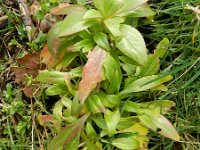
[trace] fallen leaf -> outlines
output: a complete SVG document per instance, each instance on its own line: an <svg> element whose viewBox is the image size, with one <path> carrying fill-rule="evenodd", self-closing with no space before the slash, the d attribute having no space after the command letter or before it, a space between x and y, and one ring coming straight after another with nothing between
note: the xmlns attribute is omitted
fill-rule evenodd
<svg viewBox="0 0 200 150"><path fill-rule="evenodd" d="M26 55L23 57L18 59L17 62L19 66L20 64L20 67L13 67L12 66L11 71L15 73L16 79L15 77L15 82L19 84L23 82L24 78L25 75L29 75L35 77L37 74L40 68L40 55L35 53L34 54L30 54Z"/></svg>
<svg viewBox="0 0 200 150"><path fill-rule="evenodd" d="M103 59L107 56L107 52L99 47L96 47L92 50L94 51L89 52L88 56L88 60L86 64L83 68L82 75L82 79L79 84L79 88L78 91L80 100L82 104L83 104L86 99L92 90L96 87L97 83L102 82L100 81L104 80L103 63Z"/></svg>
<svg viewBox="0 0 200 150"><path fill-rule="evenodd" d="M22 84L24 86L23 91L26 96L30 98L32 98L35 89L38 88L36 84L34 85L28 86L27 87L25 82L24 84L25 76L29 75L28 76L36 77L40 69L43 69L44 67L40 62L40 55L35 53L33 54L29 54L24 56L24 57L17 59L17 65L18 63L19 67L11 67L11 72L14 72L15 76L15 83L20 84Z"/></svg>

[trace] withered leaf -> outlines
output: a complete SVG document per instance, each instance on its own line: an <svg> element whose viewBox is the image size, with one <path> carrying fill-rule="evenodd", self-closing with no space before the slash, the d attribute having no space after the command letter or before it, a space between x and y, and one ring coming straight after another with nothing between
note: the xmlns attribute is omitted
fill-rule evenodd
<svg viewBox="0 0 200 150"><path fill-rule="evenodd" d="M39 70L44 68L41 66L40 61L40 55L35 53L34 54L30 54L26 55L23 57L18 59L17 62L19 66L20 67L12 67L11 70L15 75L15 82L18 84L22 84L23 87L24 85L23 91L26 96L30 98L34 97L33 96L34 90L39 87L35 84L30 86L28 86L24 83L24 79L26 75L34 77L37 75Z"/></svg>
<svg viewBox="0 0 200 150"><path fill-rule="evenodd" d="M23 57L18 59L17 62L19 66L20 64L20 67L13 67L12 66L11 71L15 73L16 79L15 77L15 82L19 84L23 82L25 74L26 75L30 75L34 77L36 76L40 68L40 55L35 53L34 54L30 54L26 55Z"/></svg>
<svg viewBox="0 0 200 150"><path fill-rule="evenodd" d="M63 3L54 8L50 11L51 14L58 15L60 10L62 10L70 6L72 6L68 3Z"/></svg>
<svg viewBox="0 0 200 150"><path fill-rule="evenodd" d="M48 47L47 43L43 48L40 54L41 61L45 64L46 64L48 68L52 68L56 66L62 59L64 56L64 52L63 54L59 56L59 58L53 56L50 52L48 48Z"/></svg>
<svg viewBox="0 0 200 150"><path fill-rule="evenodd" d="M82 75L82 79L79 84L79 88L78 91L80 100L82 104L83 104L86 99L92 90L96 87L97 83L102 82L100 81L104 80L103 62L103 59L107 56L107 52L99 47L96 47L92 50L94 51L89 52L88 56L88 60L86 64L83 68Z"/></svg>

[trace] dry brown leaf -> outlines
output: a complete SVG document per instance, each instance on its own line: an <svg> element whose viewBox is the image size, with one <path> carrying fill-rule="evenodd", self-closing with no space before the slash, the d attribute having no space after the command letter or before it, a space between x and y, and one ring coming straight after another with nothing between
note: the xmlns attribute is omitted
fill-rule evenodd
<svg viewBox="0 0 200 150"><path fill-rule="evenodd" d="M87 97L90 93L97 85L97 83L102 82L100 81L104 80L103 63L103 59L107 56L107 52L104 50L98 47L95 47L88 55L88 60L86 64L83 68L82 75L82 79L80 82L78 91L79 95L79 97L81 102L83 104Z"/></svg>
<svg viewBox="0 0 200 150"><path fill-rule="evenodd" d="M35 53L34 54L30 54L26 55L23 57L18 59L17 61L20 66L21 67L13 67L12 66L11 71L15 73L16 79L15 77L15 82L19 84L23 82L25 74L26 75L30 75L34 77L36 76L40 68L40 55Z"/></svg>
<svg viewBox="0 0 200 150"><path fill-rule="evenodd" d="M26 86L26 83L25 85L24 80L26 75L34 77L37 75L40 69L43 69L43 66L41 66L40 61L40 55L35 53L34 54L30 54L26 55L23 57L18 59L17 62L19 66L20 67L12 67L11 70L15 75L15 82L24 86L23 91L26 96L30 98L34 97L33 96L33 92L37 87L38 89L37 85Z"/></svg>

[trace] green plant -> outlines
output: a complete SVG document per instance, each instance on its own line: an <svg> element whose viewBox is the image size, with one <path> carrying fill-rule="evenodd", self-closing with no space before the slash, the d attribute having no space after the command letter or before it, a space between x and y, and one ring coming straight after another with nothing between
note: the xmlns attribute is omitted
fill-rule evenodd
<svg viewBox="0 0 200 150"><path fill-rule="evenodd" d="M147 144L149 140L147 135L149 128L173 140L178 141L181 139L172 124L161 114L166 114L175 103L168 100L159 100L148 102L138 102L144 100L144 95L156 91L167 91L167 87L162 84L172 79L171 75L163 75L158 73L160 65L158 59L163 57L167 49L169 43L168 39L163 39L158 45L153 54L148 54L143 37L137 29L124 23L127 17L132 18L146 17L154 15L146 0L137 0L133 2L132 0L93 0L93 4L97 9L92 9L88 10L78 5L63 4L50 12L55 15L67 15L64 20L55 24L49 32L47 42L48 47L44 48L41 54L43 60L51 70L45 70L40 72L35 81L43 83L43 87L47 96L59 95L60 99L55 105L53 109L53 115L42 115L38 116L39 123L46 126L52 123L58 133L48 145L48 150L61 149L73 150L78 148L97 149L147 149Z"/></svg>

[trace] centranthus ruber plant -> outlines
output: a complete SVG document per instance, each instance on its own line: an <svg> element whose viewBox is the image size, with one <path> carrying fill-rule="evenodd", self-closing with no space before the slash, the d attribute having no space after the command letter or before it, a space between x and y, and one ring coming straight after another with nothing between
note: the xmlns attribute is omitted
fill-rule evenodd
<svg viewBox="0 0 200 150"><path fill-rule="evenodd" d="M164 83L172 79L172 75L162 75L159 71L160 66L159 59L163 57L168 47L169 41L165 38L159 43L152 54L148 52L143 38L141 34L135 27L128 24L127 18L131 19L135 21L140 17L149 17L154 15L154 13L147 4L147 0L93 0L93 6L87 9L79 5L62 4L51 11L51 15L57 15L66 16L63 20L56 23L51 29L48 34L48 41L41 53L42 61L48 66L48 70L41 71L35 80L42 83L42 88L47 96L52 96L59 95L60 99L55 104L52 115L42 115L38 116L39 123L48 127L49 121L55 128L56 136L52 139L48 145L48 150L63 149L69 150L84 149L92 150L111 149L122 149L126 150L139 149L147 149L147 145L149 140L148 135L149 129L175 141L181 140L174 126L162 115L167 113L171 107L176 106L174 102L167 100L160 100L146 101L144 97L150 92L163 91L168 90Z"/></svg>

